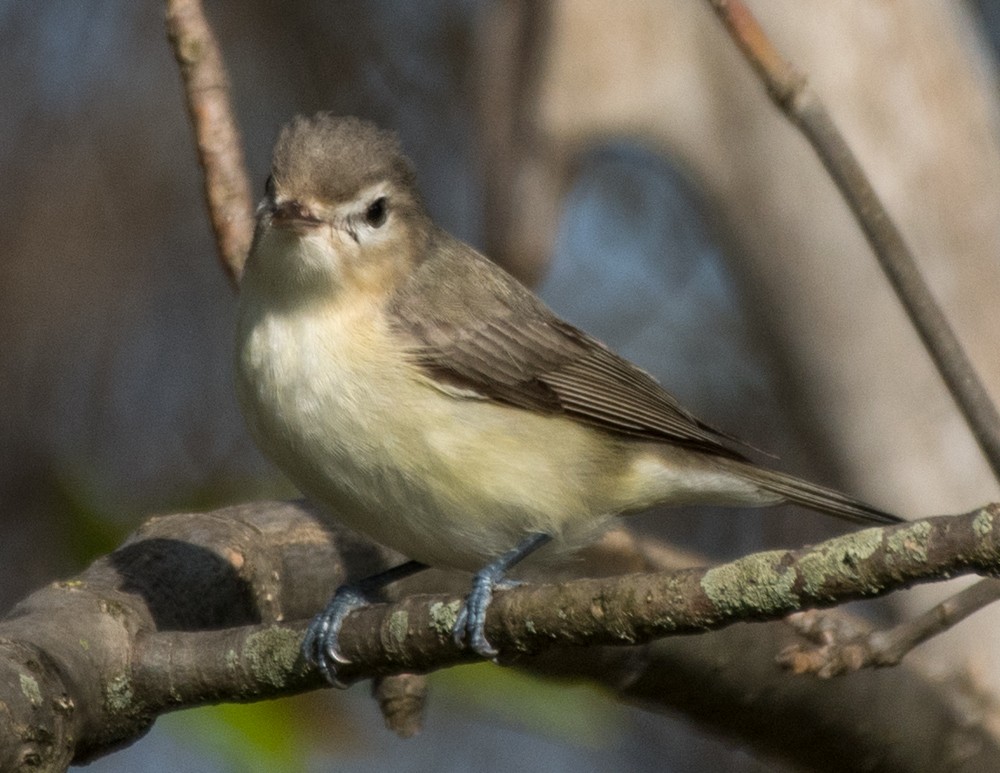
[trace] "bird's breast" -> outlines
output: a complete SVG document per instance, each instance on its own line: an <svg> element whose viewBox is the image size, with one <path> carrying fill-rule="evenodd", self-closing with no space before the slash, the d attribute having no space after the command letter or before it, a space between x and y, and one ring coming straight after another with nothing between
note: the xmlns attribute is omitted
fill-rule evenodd
<svg viewBox="0 0 1000 773"><path fill-rule="evenodd" d="M409 556L430 563L473 568L491 548L478 549L490 527L479 529L472 525L477 505L469 492L457 446L444 440L463 433L449 409L454 400L426 385L377 308L341 307L287 313L250 309L241 315L237 363L239 400L258 445L304 493L328 506L340 521Z"/></svg>
<svg viewBox="0 0 1000 773"><path fill-rule="evenodd" d="M319 486L336 489L337 496L350 496L358 486L355 478L364 470L387 468L386 447L400 442L401 425L391 426L392 408L406 382L405 365L375 308L332 306L287 311L252 310L241 319L238 347L238 394L254 435L264 450L294 481L310 492Z"/></svg>
<svg viewBox="0 0 1000 773"><path fill-rule="evenodd" d="M413 558L431 564L475 569L520 541L526 533L540 531L556 535L618 509L609 472L618 466L602 434L559 416L547 416L437 389L412 361L377 308L325 309L285 315L251 308L241 315L237 369L240 401L259 446L303 492L329 506L342 522Z"/></svg>

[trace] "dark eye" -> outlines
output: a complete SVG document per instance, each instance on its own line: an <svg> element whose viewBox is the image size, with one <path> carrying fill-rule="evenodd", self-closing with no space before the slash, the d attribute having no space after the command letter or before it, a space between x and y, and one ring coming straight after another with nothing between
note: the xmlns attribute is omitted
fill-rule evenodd
<svg viewBox="0 0 1000 773"><path fill-rule="evenodd" d="M275 184L273 175L269 175L266 180L265 185L265 192L266 196L273 199L275 192Z"/></svg>
<svg viewBox="0 0 1000 773"><path fill-rule="evenodd" d="M365 220L368 225L373 228L379 228L385 223L387 216L387 204L385 196L381 196L370 203L365 213Z"/></svg>

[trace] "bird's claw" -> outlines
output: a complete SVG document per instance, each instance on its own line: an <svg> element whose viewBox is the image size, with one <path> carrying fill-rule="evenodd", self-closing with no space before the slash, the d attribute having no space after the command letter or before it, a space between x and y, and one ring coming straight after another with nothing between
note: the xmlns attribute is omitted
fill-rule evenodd
<svg viewBox="0 0 1000 773"><path fill-rule="evenodd" d="M520 582L496 577L496 573L489 567L475 575L471 591L460 609L452 631L453 641L459 646L466 646L474 652L487 659L495 659L500 652L490 644L485 634L485 618L495 590L505 590L520 585Z"/></svg>
<svg viewBox="0 0 1000 773"><path fill-rule="evenodd" d="M310 622L301 646L301 654L306 661L316 666L328 682L335 687L342 688L349 686L337 676L337 666L349 664L350 660L342 654L339 648L339 635L343 622L351 611L369 603L367 596L355 586L342 586L337 591L325 609Z"/></svg>

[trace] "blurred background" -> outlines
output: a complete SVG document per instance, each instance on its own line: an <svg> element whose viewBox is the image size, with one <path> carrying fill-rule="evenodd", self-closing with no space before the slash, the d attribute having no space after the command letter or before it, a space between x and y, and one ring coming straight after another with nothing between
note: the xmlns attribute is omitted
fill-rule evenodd
<svg viewBox="0 0 1000 773"><path fill-rule="evenodd" d="M847 212L807 146L775 111L705 4L674 0L619 3L459 0L217 1L207 8L227 62L255 192L262 192L273 138L289 116L323 109L368 117L399 131L434 219L537 287L554 309L651 371L698 416L780 457L772 462L911 517L963 511L998 495L998 490ZM0 406L0 608L111 549L148 514L295 493L254 449L234 405L231 359L236 296L217 264L178 74L164 32L162 3L123 0L49 0L45 4L0 3L0 42L7 64L0 85ZM993 2L761 0L749 3L782 50L809 75L903 228L930 281L991 388L1000 386L995 288L1000 287L1000 161L995 54L1000 18ZM386 731L364 687L257 705L209 708L165 717L137 745L92 764L91 770L361 770L775 770L774 764L701 733L689 723L611 704L593 689L557 687L482 665L434 675L425 732L405 743ZM634 526L717 559L768 546L792 546L833 534L840 526L792 509L747 513L701 509L635 519ZM921 652L929 670L970 673L984 689L1000 691L1000 640L989 610ZM907 595L905 605L922 610L931 597Z"/></svg>

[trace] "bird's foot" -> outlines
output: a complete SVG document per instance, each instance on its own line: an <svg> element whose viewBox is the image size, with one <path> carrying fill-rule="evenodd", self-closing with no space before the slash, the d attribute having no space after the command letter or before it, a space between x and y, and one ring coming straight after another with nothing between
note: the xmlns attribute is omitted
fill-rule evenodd
<svg viewBox="0 0 1000 773"><path fill-rule="evenodd" d="M452 631L453 639L458 646L464 645L484 658L493 659L499 654L486 638L485 629L486 612L492 600L494 591L513 587L521 583L505 579L505 575L508 570L540 547L551 540L551 536L543 533L534 533L529 535L516 546L477 572L474 577L471 591L460 610Z"/></svg>
<svg viewBox="0 0 1000 773"><path fill-rule="evenodd" d="M363 589L356 585L344 585L339 588L324 610L310 621L301 646L301 653L306 661L316 666L331 685L342 689L350 686L337 677L337 667L351 662L339 650L339 635L343 622L350 612L369 603L370 599Z"/></svg>
<svg viewBox="0 0 1000 773"><path fill-rule="evenodd" d="M301 646L301 653L306 661L316 666L331 685L341 688L350 686L337 677L337 667L351 662L339 650L339 633L344 621L352 610L371 604L380 589L389 584L410 576L427 568L424 564L413 560L366 578L356 583L344 585L337 590L325 609L310 622Z"/></svg>
<svg viewBox="0 0 1000 773"><path fill-rule="evenodd" d="M522 584L518 582L502 578L502 570L498 572L493 564L478 572L474 577L472 589L462 606L452 630L453 639L457 645L467 647L486 659L494 659L499 653L489 642L485 635L485 618L495 590L504 590Z"/></svg>

